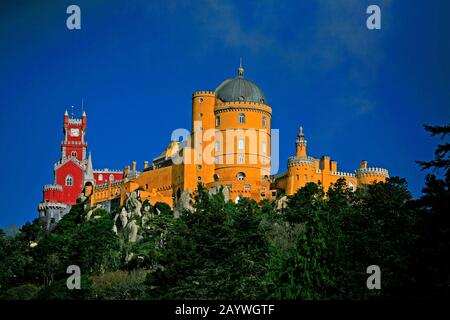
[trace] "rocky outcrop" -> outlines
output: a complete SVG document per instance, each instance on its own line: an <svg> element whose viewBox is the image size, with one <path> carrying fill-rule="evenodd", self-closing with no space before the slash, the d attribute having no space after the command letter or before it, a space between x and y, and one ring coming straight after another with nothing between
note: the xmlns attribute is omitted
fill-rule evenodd
<svg viewBox="0 0 450 320"><path fill-rule="evenodd" d="M193 205L193 201L189 192L186 188L181 194L179 199L177 201L174 210L174 216L177 218L186 211L193 212L194 208Z"/></svg>
<svg viewBox="0 0 450 320"><path fill-rule="evenodd" d="M131 192L126 195L125 205L120 212L114 218L114 222L113 231L117 234L121 233L125 238L129 242L137 242L140 238L139 234L138 234L142 216L142 204L138 196L138 192Z"/></svg>
<svg viewBox="0 0 450 320"><path fill-rule="evenodd" d="M287 201L287 196L284 196L279 199L275 201L275 208L277 212L283 212L287 207L288 206Z"/></svg>

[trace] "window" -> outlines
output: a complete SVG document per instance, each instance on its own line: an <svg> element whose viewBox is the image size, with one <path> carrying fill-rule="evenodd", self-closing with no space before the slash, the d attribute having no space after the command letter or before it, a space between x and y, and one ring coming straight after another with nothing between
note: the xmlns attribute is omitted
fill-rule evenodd
<svg viewBox="0 0 450 320"><path fill-rule="evenodd" d="M215 151L218 152L220 151L220 143L221 142L217 141L215 143Z"/></svg>
<svg viewBox="0 0 450 320"><path fill-rule="evenodd" d="M265 182L269 181L269 179L268 175L264 175L263 179Z"/></svg>
<svg viewBox="0 0 450 320"><path fill-rule="evenodd" d="M77 152L76 151L72 151L71 154L72 157L77 157Z"/></svg>
<svg viewBox="0 0 450 320"><path fill-rule="evenodd" d="M262 191L266 191L267 189L264 185L261 189Z"/></svg>
<svg viewBox="0 0 450 320"><path fill-rule="evenodd" d="M245 161L245 155L243 154L238 154L238 163L244 163Z"/></svg>
<svg viewBox="0 0 450 320"><path fill-rule="evenodd" d="M101 174L99 174L98 179L99 181L103 181L103 175Z"/></svg>
<svg viewBox="0 0 450 320"><path fill-rule="evenodd" d="M265 154L267 153L267 146L266 142L262 142L262 153Z"/></svg>
<svg viewBox="0 0 450 320"><path fill-rule="evenodd" d="M245 184L244 187L245 190L247 191L251 189L251 185L247 184Z"/></svg>
<svg viewBox="0 0 450 320"><path fill-rule="evenodd" d="M112 174L110 174L109 179L110 181L114 181L114 175Z"/></svg>
<svg viewBox="0 0 450 320"><path fill-rule="evenodd" d="M246 176L245 174L246 173L240 172L236 175L238 181L239 180L245 180Z"/></svg>
<svg viewBox="0 0 450 320"><path fill-rule="evenodd" d="M68 186L73 186L73 177L71 175L67 175L65 181L65 185Z"/></svg>
<svg viewBox="0 0 450 320"><path fill-rule="evenodd" d="M239 115L239 122L240 124L244 124L245 122L245 114L241 113Z"/></svg>
<svg viewBox="0 0 450 320"><path fill-rule="evenodd" d="M238 142L238 149L243 150L245 149L245 139L239 139Z"/></svg>
<svg viewBox="0 0 450 320"><path fill-rule="evenodd" d="M203 180L202 179L201 176L198 176L197 179L199 181Z"/></svg>
<svg viewBox="0 0 450 320"><path fill-rule="evenodd" d="M262 126L265 127L266 127L267 123L267 119L266 116L263 116L262 119Z"/></svg>
<svg viewBox="0 0 450 320"><path fill-rule="evenodd" d="M219 181L219 176L216 174L213 175L213 179L215 182Z"/></svg>
<svg viewBox="0 0 450 320"><path fill-rule="evenodd" d="M220 116L216 116L215 122L216 126L220 126Z"/></svg>
<svg viewBox="0 0 450 320"><path fill-rule="evenodd" d="M198 170L201 170L202 168L201 164L200 166L199 164L197 167Z"/></svg>

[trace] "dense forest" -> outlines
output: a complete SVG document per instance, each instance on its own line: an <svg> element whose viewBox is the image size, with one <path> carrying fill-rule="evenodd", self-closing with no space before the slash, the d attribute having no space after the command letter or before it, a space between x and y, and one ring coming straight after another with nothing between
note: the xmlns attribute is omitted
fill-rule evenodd
<svg viewBox="0 0 450 320"><path fill-rule="evenodd" d="M225 200L222 193L212 194L200 185L193 195L195 199L194 208L177 216L165 203L145 204L150 216L135 223L141 225L138 241L130 242L123 232L114 233L116 213L97 208L89 220L83 203L76 204L51 233L46 232L37 220L23 225L16 236L6 236L0 229L0 299L398 299L405 298L422 299L450 297L450 265L448 257L450 245L450 174L449 143L438 144L434 160L417 164L428 172L421 197L414 200L404 179L396 177L351 191L343 178L325 192L319 184L309 183L287 199L285 205L280 207L276 202L264 201L260 203L244 198L237 203ZM69 290L66 286L68 265L78 265L81 271L81 290ZM381 270L381 289L369 290L366 285L369 265L378 265ZM450 131L450 126L425 126L431 134L444 140Z"/></svg>

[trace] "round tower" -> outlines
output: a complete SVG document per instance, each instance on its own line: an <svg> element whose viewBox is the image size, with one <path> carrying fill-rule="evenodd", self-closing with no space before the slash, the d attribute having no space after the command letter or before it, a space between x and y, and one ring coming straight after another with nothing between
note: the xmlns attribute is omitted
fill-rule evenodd
<svg viewBox="0 0 450 320"><path fill-rule="evenodd" d="M215 92L214 124L217 131L215 145L215 167L212 186L222 185L230 188L232 200L241 197L250 197L257 200L261 200L268 196L270 185L270 155L271 145L270 134L272 109L267 105L267 101L263 92L255 83L244 78L244 68L240 64L237 77L226 80L219 85Z"/></svg>
<svg viewBox="0 0 450 320"><path fill-rule="evenodd" d="M387 169L374 167L368 167L368 162L365 160L363 160L360 165L360 168L355 171L355 173L358 183L358 185L371 184L377 182L382 182L386 181L387 178L389 178L389 174Z"/></svg>
<svg viewBox="0 0 450 320"><path fill-rule="evenodd" d="M290 195L294 194L298 189L302 187L308 182L314 182L315 172L315 159L307 156L306 148L307 146L307 141L304 136L303 129L304 128L300 127L296 142L296 155L289 158L288 161L288 177L286 191L287 194Z"/></svg>

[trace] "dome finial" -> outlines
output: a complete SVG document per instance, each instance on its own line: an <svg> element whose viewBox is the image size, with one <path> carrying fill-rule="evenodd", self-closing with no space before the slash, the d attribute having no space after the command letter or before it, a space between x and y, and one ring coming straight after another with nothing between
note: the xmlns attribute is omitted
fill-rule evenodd
<svg viewBox="0 0 450 320"><path fill-rule="evenodd" d="M242 58L240 58L240 65L238 69L238 75L239 77L243 77L244 73L244 68L242 66Z"/></svg>
<svg viewBox="0 0 450 320"><path fill-rule="evenodd" d="M304 138L303 128L301 125L299 128L299 136L298 134L299 140L303 140Z"/></svg>

